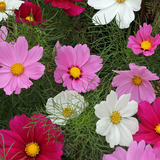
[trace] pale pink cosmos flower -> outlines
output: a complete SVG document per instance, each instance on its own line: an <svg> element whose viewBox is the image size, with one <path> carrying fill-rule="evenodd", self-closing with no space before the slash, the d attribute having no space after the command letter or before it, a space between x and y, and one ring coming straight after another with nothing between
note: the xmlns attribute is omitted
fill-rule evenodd
<svg viewBox="0 0 160 160"><path fill-rule="evenodd" d="M121 147L116 147L116 150L111 154L105 155L104 153L103 158L103 160L158 160L160 159L156 158L155 153L153 151L152 147L149 145L145 145L145 141L140 141L137 145L137 142L133 141L132 141L127 151L125 150Z"/></svg>
<svg viewBox="0 0 160 160"><path fill-rule="evenodd" d="M115 72L119 74L120 75L115 76L113 80L112 85L113 87L117 87L116 92L118 96L119 97L124 94L126 94L131 93L131 97L130 100L134 100L139 103L140 102L146 100L150 103L151 103L155 100L156 96L154 92L154 89L149 81L154 80L158 80L159 78L156 74L151 72L144 66L138 66L133 63L131 63L130 62L129 67L131 70L121 71L113 71Z"/></svg>
<svg viewBox="0 0 160 160"><path fill-rule="evenodd" d="M61 45L59 41L57 41L53 50L53 55L55 55L58 51L60 49Z"/></svg>
<svg viewBox="0 0 160 160"><path fill-rule="evenodd" d="M127 47L132 49L135 54L137 55L141 53L142 53L146 56L151 56L154 52L154 51L160 43L160 37L158 33L155 37L154 39L151 35L150 35L152 31L152 27L151 25L147 25L145 22L143 25L143 28L140 24L140 29L137 33L136 38L133 36L131 36L127 39L129 39Z"/></svg>
<svg viewBox="0 0 160 160"><path fill-rule="evenodd" d="M63 83L63 87L67 87L68 90L75 90L78 92L85 92L95 88L99 85L100 79L95 73L99 71L102 67L104 65L100 64L104 61L98 56L94 55L90 55L90 50L85 43L84 45L83 45L79 44L74 47L70 46L63 46L59 49L57 54L55 58L55 62L57 66L57 67L54 73L54 77L56 82L59 83Z"/></svg>
<svg viewBox="0 0 160 160"><path fill-rule="evenodd" d="M8 31L6 27L4 26L3 25L0 29L0 42L4 42L2 41L6 40L7 34L8 36Z"/></svg>
<svg viewBox="0 0 160 160"><path fill-rule="evenodd" d="M15 94L20 94L22 88L28 89L33 83L31 82L29 78L36 80L38 79L44 74L45 66L38 62L36 61L40 60L43 54L43 47L35 46L28 51L28 43L24 36L23 38L22 36L18 37L17 42L13 45L10 44L6 42L1 42L0 45L0 51L1 49L0 56L0 66L1 64L0 73L0 88L4 88L5 93L10 96L15 90Z"/></svg>

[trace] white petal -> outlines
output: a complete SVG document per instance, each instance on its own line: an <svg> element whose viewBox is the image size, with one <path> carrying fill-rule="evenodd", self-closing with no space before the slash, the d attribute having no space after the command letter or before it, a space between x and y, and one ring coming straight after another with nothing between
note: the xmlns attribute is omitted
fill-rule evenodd
<svg viewBox="0 0 160 160"><path fill-rule="evenodd" d="M112 123L111 124L110 119L105 117L106 118L103 118L98 121L97 120L96 127L96 132L99 134L103 136L106 136L110 131L110 127L111 129Z"/></svg>
<svg viewBox="0 0 160 160"><path fill-rule="evenodd" d="M99 11L93 16L92 20L95 25L96 25L103 24L101 25L107 24L114 18L118 11L120 4L121 3L114 3L114 4L107 8L103 9Z"/></svg>
<svg viewBox="0 0 160 160"><path fill-rule="evenodd" d="M109 117L110 114L111 116L112 112L112 108L106 101L102 101L99 105L98 103L94 108L95 108L95 114L98 118Z"/></svg>
<svg viewBox="0 0 160 160"><path fill-rule="evenodd" d="M66 125L67 120L65 118L61 117L60 116L57 120L54 116L50 115L46 117L49 118L50 118L53 123L59 125Z"/></svg>
<svg viewBox="0 0 160 160"><path fill-rule="evenodd" d="M88 0L88 5L90 5L90 6L95 8L93 9L103 9L109 7L115 3L117 3L116 0Z"/></svg>
<svg viewBox="0 0 160 160"><path fill-rule="evenodd" d="M106 140L109 144L111 148L114 148L114 146L119 144L120 140L120 133L118 128L117 125L113 124L111 128L110 133L106 136Z"/></svg>
<svg viewBox="0 0 160 160"><path fill-rule="evenodd" d="M127 0L124 2L131 6L133 11L139 11L141 7L141 4L142 0Z"/></svg>
<svg viewBox="0 0 160 160"><path fill-rule="evenodd" d="M116 21L117 25L121 28L119 29L128 28L130 24L133 20L134 20L135 16L133 11L131 7L132 6L130 6L126 3L122 3L116 15Z"/></svg>
<svg viewBox="0 0 160 160"><path fill-rule="evenodd" d="M120 112L122 110L126 108L128 103L131 96L130 92L129 94L123 94L118 100L115 106L115 110Z"/></svg>
<svg viewBox="0 0 160 160"><path fill-rule="evenodd" d="M111 90L110 94L107 95L106 100L110 105L113 109L114 110L115 109L115 105L118 99L117 94L117 93L112 90Z"/></svg>
<svg viewBox="0 0 160 160"><path fill-rule="evenodd" d="M137 113L138 109L138 103L136 101L132 100L133 101L128 102L127 107L126 107L122 110L120 111L120 115L123 117L128 117L132 116Z"/></svg>
<svg viewBox="0 0 160 160"><path fill-rule="evenodd" d="M47 101L46 106L46 110L49 114L49 112L53 113L53 102L54 104L53 98L49 98Z"/></svg>
<svg viewBox="0 0 160 160"><path fill-rule="evenodd" d="M133 117L130 117L126 118L122 118L121 123L129 129L132 135L134 135L139 129L139 124L137 119Z"/></svg>
<svg viewBox="0 0 160 160"><path fill-rule="evenodd" d="M117 126L119 130L120 134L120 140L119 144L123 146L129 146L130 144L133 140L132 134L131 133L129 129L121 123L120 122Z"/></svg>

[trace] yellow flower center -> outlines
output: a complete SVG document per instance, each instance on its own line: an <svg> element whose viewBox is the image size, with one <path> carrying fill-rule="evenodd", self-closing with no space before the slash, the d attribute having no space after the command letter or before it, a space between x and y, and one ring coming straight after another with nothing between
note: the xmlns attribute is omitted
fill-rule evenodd
<svg viewBox="0 0 160 160"><path fill-rule="evenodd" d="M35 157L39 154L40 150L40 148L36 142L31 142L27 144L25 148L25 151L27 155L31 157Z"/></svg>
<svg viewBox="0 0 160 160"><path fill-rule="evenodd" d="M118 124L121 120L122 119L121 115L117 112L113 112L111 116L110 115L111 121L112 122L116 124Z"/></svg>
<svg viewBox="0 0 160 160"><path fill-rule="evenodd" d="M80 69L77 67L71 67L70 71L69 69L70 73L69 73L74 79L75 77L75 79L80 77L81 73L82 74Z"/></svg>
<svg viewBox="0 0 160 160"><path fill-rule="evenodd" d="M28 17L24 18L30 22L34 21L33 20L33 17L31 16L26 16Z"/></svg>
<svg viewBox="0 0 160 160"><path fill-rule="evenodd" d="M6 3L4 1L0 1L0 12L4 12L6 9Z"/></svg>
<svg viewBox="0 0 160 160"><path fill-rule="evenodd" d="M134 78L132 78L132 82L134 85L138 85L138 87L141 83L142 85L142 78L138 76L134 76Z"/></svg>
<svg viewBox="0 0 160 160"><path fill-rule="evenodd" d="M23 73L24 69L23 65L20 63L14 63L11 67L10 71L11 71L12 74L18 76Z"/></svg>
<svg viewBox="0 0 160 160"><path fill-rule="evenodd" d="M155 128L156 133L160 134L160 124L158 124Z"/></svg>
<svg viewBox="0 0 160 160"><path fill-rule="evenodd" d="M145 50L149 50L151 46L151 43L148 41L143 41L141 44L141 48Z"/></svg>
<svg viewBox="0 0 160 160"><path fill-rule="evenodd" d="M71 107L65 107L63 110L63 115L67 117L70 117L71 116L73 112Z"/></svg>
<svg viewBox="0 0 160 160"><path fill-rule="evenodd" d="M115 0L120 3L124 2L124 0Z"/></svg>

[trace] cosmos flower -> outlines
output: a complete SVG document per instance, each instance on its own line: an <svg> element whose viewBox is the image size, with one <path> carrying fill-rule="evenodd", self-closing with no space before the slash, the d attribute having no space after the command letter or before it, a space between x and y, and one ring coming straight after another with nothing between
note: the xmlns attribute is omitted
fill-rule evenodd
<svg viewBox="0 0 160 160"><path fill-rule="evenodd" d="M63 143L64 136L65 135L61 134L61 129L56 128L56 125L52 123L50 119L46 120L45 116L39 114L37 115L33 115L31 119L29 118L25 115L17 116L17 115L12 119L9 121L10 130L6 130L2 129L0 131L1 136L0 137L0 153L1 157L5 157L6 155L6 159L19 160L21 159L26 160L60 160L63 153L64 152L60 149L63 147L62 141Z"/></svg>
<svg viewBox="0 0 160 160"><path fill-rule="evenodd" d="M152 147L149 145L145 145L145 141L140 141L137 145L137 142L133 141L132 141L127 151L125 150L121 147L116 147L116 150L111 154L105 155L104 153L103 158L102 160L160 160L158 159L157 159L154 152L153 151Z"/></svg>
<svg viewBox="0 0 160 160"><path fill-rule="evenodd" d="M111 92L106 98L106 101L103 101L95 106L95 113L98 118L100 118L101 119L97 121L96 126L96 132L101 135L105 137L111 148L112 148L116 145L129 146L133 139L132 135L136 133L137 132L139 128L137 119L133 117L132 116L137 113L138 108L138 104L137 102L133 100L129 102L131 95L132 94L125 94L123 95L118 99L116 92L112 91Z"/></svg>
<svg viewBox="0 0 160 160"><path fill-rule="evenodd" d="M131 70L119 71L113 71L115 72L119 74L120 75L115 76L112 83L112 86L115 87L117 86L116 92L118 96L119 97L124 94L132 93L131 94L131 99L129 100L134 100L138 102L138 103L142 101L146 100L151 103L155 100L156 96L154 92L154 89L149 81L154 80L158 80L159 78L155 73L151 73L145 66L138 66L133 63L131 63L130 62L129 67Z"/></svg>
<svg viewBox="0 0 160 160"><path fill-rule="evenodd" d="M90 5L90 6L95 8L93 9L99 10L93 17L93 23L96 25L102 24L102 25L110 23L114 18L115 16L116 18L116 22L120 29L127 28L128 28L131 22L135 19L135 15L133 11L139 11L141 6L141 0L88 0L88 5Z"/></svg>
<svg viewBox="0 0 160 160"><path fill-rule="evenodd" d="M71 91L65 90L67 91L63 91L57 95L53 98L49 98L46 105L46 109L48 114L51 114L47 117L51 118L52 122L59 125L66 125L67 120L73 118L77 117L78 115L82 113L85 108L88 104L85 102L84 97L79 94L75 91Z"/></svg>
<svg viewBox="0 0 160 160"><path fill-rule="evenodd" d="M151 35L150 35L152 31L152 27L151 25L147 25L145 22L143 25L143 28L140 24L140 29L137 33L136 38L133 36L131 36L127 39L129 39L127 47L132 49L135 54L137 55L141 53L142 53L146 56L151 56L154 52L154 51L160 43L160 37L158 33L155 37L154 39Z"/></svg>
<svg viewBox="0 0 160 160"><path fill-rule="evenodd" d="M0 2L0 22L3 18L5 21L8 17L8 15L13 15L13 13L14 15L13 10L18 9L19 9L20 5L25 2L21 1L22 0L3 0L1 1Z"/></svg>
<svg viewBox="0 0 160 160"><path fill-rule="evenodd" d="M60 49L61 45L59 41L57 41L53 50L53 55L55 55L58 51Z"/></svg>
<svg viewBox="0 0 160 160"><path fill-rule="evenodd" d="M0 56L0 66L1 64L0 73L0 88L3 88L7 95L11 95L15 90L15 94L20 94L21 90L21 88L25 88L27 89L33 84L30 80L29 78L36 80L38 79L44 74L45 66L38 62L36 61L40 60L43 54L43 47L35 46L28 51L28 43L24 36L23 38L22 36L18 37L17 42L13 45L6 42L1 42L0 45L0 51L1 49Z"/></svg>
<svg viewBox="0 0 160 160"><path fill-rule="evenodd" d="M43 16L40 8L39 6L38 6L34 3L26 1L25 3L24 3L20 6L18 11L14 11L14 12L16 16L15 22L16 21L18 23L27 23L28 25L32 25L34 26L35 24L39 24L45 21L48 21L46 20L41 20L44 18L44 14Z"/></svg>
<svg viewBox="0 0 160 160"><path fill-rule="evenodd" d="M6 27L4 26L3 25L0 29L0 42L4 42L2 41L6 40L7 34L8 36L8 31Z"/></svg>
<svg viewBox="0 0 160 160"><path fill-rule="evenodd" d="M44 0L44 3L48 4L48 3L52 2L52 6L54 7L63 8L64 12L68 15L70 16L74 16L78 15L83 12L85 8L75 5L72 1L85 1L83 0L59 0L61 1L57 0Z"/></svg>
<svg viewBox="0 0 160 160"><path fill-rule="evenodd" d="M149 144L153 144L155 146L152 148L160 147L160 107L160 97L159 97L154 100L152 107L149 102L146 101L139 103L138 110L137 114L141 122L139 125L139 130L134 136L134 140L136 141L145 140L145 142Z"/></svg>
<svg viewBox="0 0 160 160"><path fill-rule="evenodd" d="M96 89L100 82L100 78L94 73L98 72L101 69L103 65L101 63L104 61L98 56L94 55L90 55L90 51L86 44L83 45L79 44L74 47L76 48L72 48L72 46L61 46L59 49L57 54L55 58L55 62L57 66L57 67L54 73L55 81L58 83L63 83L63 87L67 87L68 90L75 90L78 92L86 92L92 89Z"/></svg>

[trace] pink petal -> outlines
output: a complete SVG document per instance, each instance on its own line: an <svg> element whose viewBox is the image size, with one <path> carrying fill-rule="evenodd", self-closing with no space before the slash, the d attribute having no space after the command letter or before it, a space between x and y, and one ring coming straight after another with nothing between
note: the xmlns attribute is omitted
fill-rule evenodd
<svg viewBox="0 0 160 160"><path fill-rule="evenodd" d="M154 92L154 88L152 87L151 83L146 80L143 80L143 83L139 86L140 96L141 100L144 101L145 100L149 102L150 103L151 103L155 100L156 96Z"/></svg>
<svg viewBox="0 0 160 160"><path fill-rule="evenodd" d="M3 68L0 68L0 78L1 76L0 81L0 88L2 88L6 86L8 84L12 77L13 76L11 72L7 73L8 72L4 73L3 72Z"/></svg>
<svg viewBox="0 0 160 160"><path fill-rule="evenodd" d="M141 35L141 31L139 30L136 35L136 39L139 44L141 44L142 40L143 42L143 37Z"/></svg>
<svg viewBox="0 0 160 160"><path fill-rule="evenodd" d="M147 69L145 69L142 73L141 75L142 79L146 80L150 80L148 81L153 80L159 80L159 77L155 74L157 73L153 73Z"/></svg>
<svg viewBox="0 0 160 160"><path fill-rule="evenodd" d="M60 42L58 41L57 41L53 50L53 54L56 54L61 46Z"/></svg>
<svg viewBox="0 0 160 160"><path fill-rule="evenodd" d="M139 44L134 36L131 36L127 39L129 40L127 46L128 48L132 48L133 45L135 45L139 46Z"/></svg>
<svg viewBox="0 0 160 160"><path fill-rule="evenodd" d="M47 4L53 1L54 0L44 0L44 3Z"/></svg>
<svg viewBox="0 0 160 160"><path fill-rule="evenodd" d="M60 83L62 83L62 77L64 74L68 74L67 71L69 70L64 70L60 68L62 67L57 67L55 71L54 70L54 74L55 82Z"/></svg>
<svg viewBox="0 0 160 160"><path fill-rule="evenodd" d="M26 58L26 57L28 53L28 43L26 39L24 38L26 37L23 37L19 36L16 43L14 45L15 54L15 58L17 63L21 63L22 64Z"/></svg>
<svg viewBox="0 0 160 160"><path fill-rule="evenodd" d="M4 39L5 41L8 34L8 31L6 27L4 26L1 27L0 36L0 42L4 41ZM2 39L1 40L1 38L2 38Z"/></svg>
<svg viewBox="0 0 160 160"><path fill-rule="evenodd" d="M156 129L155 128L155 126L157 126L160 122L157 116L157 115L148 101L144 101L140 103L139 102L138 110L137 114L139 118L143 125L152 130Z"/></svg>
<svg viewBox="0 0 160 160"><path fill-rule="evenodd" d="M53 0L52 5L54 7L56 7L66 9L70 9L71 7L69 3L67 2L70 0L60 0L62 1L57 0Z"/></svg>
<svg viewBox="0 0 160 160"><path fill-rule="evenodd" d="M32 79L36 80L42 77L43 73L44 75L45 66L38 62L35 62L29 65L30 66L25 67L25 69L23 73L26 75L28 75L26 76Z"/></svg>
<svg viewBox="0 0 160 160"><path fill-rule="evenodd" d="M134 100L138 103L142 101L140 97L139 86L137 86L135 85L133 89L132 89L130 101L133 100Z"/></svg>
<svg viewBox="0 0 160 160"><path fill-rule="evenodd" d="M29 50L26 58L23 64L24 66L25 67L35 62L36 62L42 58L43 52L43 47L39 47L39 45L37 46L35 46Z"/></svg>
<svg viewBox="0 0 160 160"><path fill-rule="evenodd" d="M18 76L18 86L19 88L23 88L27 89L30 88L31 84L32 85L34 84L29 80L29 76L28 78L25 74L22 74Z"/></svg>
<svg viewBox="0 0 160 160"><path fill-rule="evenodd" d="M66 87L67 85L67 89L70 90L74 90L72 84L72 80L69 75L68 73L64 74L63 74L62 78L64 82L63 85L63 87Z"/></svg>
<svg viewBox="0 0 160 160"><path fill-rule="evenodd" d="M124 151L124 149L120 147L116 147L116 149L113 153L112 155L118 160L124 160L126 157L126 153L127 153L125 149Z"/></svg>
<svg viewBox="0 0 160 160"><path fill-rule="evenodd" d="M88 59L89 61L90 55L90 50L85 43L84 45L79 44L77 45L76 45L74 49L76 53L76 64L80 69L86 62L87 64Z"/></svg>
<svg viewBox="0 0 160 160"><path fill-rule="evenodd" d="M104 153L103 158L102 160L124 160L122 159L117 159L115 158L111 155L105 155Z"/></svg>
<svg viewBox="0 0 160 160"><path fill-rule="evenodd" d="M155 99L152 106L154 111L155 111L156 114L160 122L160 107L159 109L160 101L160 97L159 97Z"/></svg>
<svg viewBox="0 0 160 160"><path fill-rule="evenodd" d="M154 51L151 47L149 50L143 50L143 54L146 56L150 56L155 53L154 52Z"/></svg>

